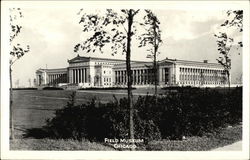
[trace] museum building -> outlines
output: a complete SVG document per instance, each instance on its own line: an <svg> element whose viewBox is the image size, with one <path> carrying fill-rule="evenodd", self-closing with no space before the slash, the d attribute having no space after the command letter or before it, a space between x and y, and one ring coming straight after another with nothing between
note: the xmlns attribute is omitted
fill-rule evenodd
<svg viewBox="0 0 250 160"><path fill-rule="evenodd" d="M126 62L125 60L111 59L106 58L84 57L78 55L74 58L68 61L69 65L67 68L49 69L38 69L36 72L37 86L75 86L80 88L83 87L124 87L127 85ZM209 63L205 59L203 62L171 59L167 58L157 62L157 82L160 87L173 86L184 86L207 87L216 87L224 85L228 82L222 65L215 63ZM132 79L134 87L148 87L154 85L154 73L152 67L153 63L144 61L131 61Z"/></svg>

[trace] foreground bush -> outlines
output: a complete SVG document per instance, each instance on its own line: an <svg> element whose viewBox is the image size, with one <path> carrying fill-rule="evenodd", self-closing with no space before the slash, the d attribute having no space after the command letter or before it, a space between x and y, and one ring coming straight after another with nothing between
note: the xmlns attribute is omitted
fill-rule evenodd
<svg viewBox="0 0 250 160"><path fill-rule="evenodd" d="M63 88L57 87L44 87L43 90L63 90Z"/></svg>
<svg viewBox="0 0 250 160"><path fill-rule="evenodd" d="M134 103L135 113L134 117L135 131L135 138L143 138L146 143L152 140L157 140L162 138L167 139L182 139L183 136L201 136L210 132L215 132L216 130L229 124L233 125L242 121L242 88L236 88L222 92L217 92L216 90L202 89L190 89L180 90L177 92L168 92L166 96L159 97L156 104L156 100L154 96L147 96L139 97L138 100ZM91 140L103 141L104 138L129 138L129 111L127 107L127 99L123 98L118 101L115 97L113 101L105 104L98 102L93 98L89 103L80 105L75 105L74 101L75 97L73 93L67 105L62 109L57 110L54 118L48 120L46 128L51 136L55 138L71 138L78 139L87 138Z"/></svg>
<svg viewBox="0 0 250 160"><path fill-rule="evenodd" d="M25 88L13 88L13 90L37 90L37 88L29 87Z"/></svg>
<svg viewBox="0 0 250 160"><path fill-rule="evenodd" d="M127 108L127 99L125 98L118 100L116 99L112 102L105 104L96 101L96 99L92 99L92 101L86 104L79 105L75 105L74 99L75 95L75 91L71 96L70 100L67 104L67 106L62 109L57 110L54 118L47 120L46 129L49 135L55 138L68 138L79 139L86 138L90 140L102 141L106 138L129 138L129 111ZM141 138L143 137L145 141L156 139L156 140L161 138L159 130L152 120L148 120L135 115L135 138Z"/></svg>

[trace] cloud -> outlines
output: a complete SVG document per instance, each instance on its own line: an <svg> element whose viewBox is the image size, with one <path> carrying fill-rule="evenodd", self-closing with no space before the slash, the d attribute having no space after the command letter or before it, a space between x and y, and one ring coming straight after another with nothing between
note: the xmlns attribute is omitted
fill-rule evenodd
<svg viewBox="0 0 250 160"><path fill-rule="evenodd" d="M188 40L195 39L211 32L211 25L215 23L219 22L223 23L224 15L222 11L195 11L173 10L169 10L171 11L167 11L162 14L161 11L158 11L159 18L162 24L160 25L164 27L163 37L166 38L171 37L175 40Z"/></svg>

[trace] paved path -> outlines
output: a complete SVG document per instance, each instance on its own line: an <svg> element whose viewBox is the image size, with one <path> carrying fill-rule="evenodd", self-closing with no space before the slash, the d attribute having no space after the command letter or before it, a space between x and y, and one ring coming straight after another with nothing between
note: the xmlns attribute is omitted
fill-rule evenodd
<svg viewBox="0 0 250 160"><path fill-rule="evenodd" d="M211 151L241 151L242 149L242 141L240 141L233 143L233 144L222 147L217 148Z"/></svg>

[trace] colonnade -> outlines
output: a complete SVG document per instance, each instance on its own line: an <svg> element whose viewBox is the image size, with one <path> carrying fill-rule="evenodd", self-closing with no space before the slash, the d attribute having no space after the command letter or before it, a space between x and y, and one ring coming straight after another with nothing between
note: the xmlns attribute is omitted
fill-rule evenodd
<svg viewBox="0 0 250 160"><path fill-rule="evenodd" d="M70 71L71 77L70 75L71 79L71 83L77 84L80 83L87 83L88 79L87 81L87 68L80 68L78 69L71 69Z"/></svg>
<svg viewBox="0 0 250 160"><path fill-rule="evenodd" d="M49 84L52 84L65 83L67 82L67 74L63 73L65 74L49 74L48 77Z"/></svg>
<svg viewBox="0 0 250 160"><path fill-rule="evenodd" d="M225 77L223 70L210 69L196 68L180 68L180 73L179 77L181 85L182 84L197 84L201 85L206 84L223 84L223 77Z"/></svg>
<svg viewBox="0 0 250 160"><path fill-rule="evenodd" d="M132 70L132 77L133 81L132 85L138 85L153 84L154 82L154 74L152 69L136 69ZM127 74L126 70L119 70L115 71L115 84L120 85L126 85L127 83Z"/></svg>

